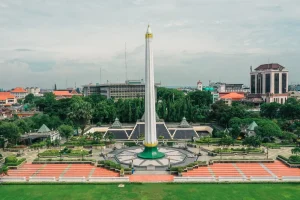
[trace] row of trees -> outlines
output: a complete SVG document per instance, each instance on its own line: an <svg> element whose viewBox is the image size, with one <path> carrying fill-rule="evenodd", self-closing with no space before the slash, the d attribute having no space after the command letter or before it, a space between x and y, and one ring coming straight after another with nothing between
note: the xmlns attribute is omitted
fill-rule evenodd
<svg viewBox="0 0 300 200"><path fill-rule="evenodd" d="M65 123L77 122L78 126L82 127L84 119L90 120L94 123L112 123L117 116L121 122L135 122L142 117L144 110L144 98L126 99L127 100L119 99L115 101L112 99L106 99L105 97L98 95L93 95L86 97L73 96L71 99L63 99L56 101L55 97L51 92L40 98L28 98L24 100L30 104L34 104L41 112L50 116L56 116ZM201 91L190 92L186 96L183 92L174 89L158 88L157 95L157 103L156 107L158 116L166 121L178 122L185 116L188 121L199 122L208 120L209 115L209 107L212 102L212 97L209 92ZM79 116L83 116L79 119L77 117Z"/></svg>
<svg viewBox="0 0 300 200"><path fill-rule="evenodd" d="M261 109L260 113L262 117L265 117L271 119L279 119L279 118L291 120L299 119L300 113L300 103L297 99L293 98L289 98L285 104L280 104L275 102L271 103L266 103L261 105Z"/></svg>

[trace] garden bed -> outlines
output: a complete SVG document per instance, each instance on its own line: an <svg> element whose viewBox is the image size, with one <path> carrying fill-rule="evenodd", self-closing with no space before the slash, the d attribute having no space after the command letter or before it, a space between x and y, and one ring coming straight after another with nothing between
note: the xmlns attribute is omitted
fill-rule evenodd
<svg viewBox="0 0 300 200"><path fill-rule="evenodd" d="M4 162L6 166L10 169L17 169L21 166L26 163L26 158L17 159L16 156L9 156L5 158L5 162Z"/></svg>
<svg viewBox="0 0 300 200"><path fill-rule="evenodd" d="M57 150L47 150L41 153L39 153L39 157L41 158L45 158L62 157L76 157L89 156L93 155L91 153L91 151L81 150L77 150L65 148L61 151Z"/></svg>
<svg viewBox="0 0 300 200"><path fill-rule="evenodd" d="M289 158L283 157L285 156L278 155L277 158L279 160L288 166L292 168L300 168L300 162L294 162Z"/></svg>
<svg viewBox="0 0 300 200"><path fill-rule="evenodd" d="M75 160L71 160L55 159L50 159L44 160L36 159L31 163L34 164L88 164L95 165L96 161L97 160L91 160L93 159L89 160L85 159L81 160L77 159Z"/></svg>

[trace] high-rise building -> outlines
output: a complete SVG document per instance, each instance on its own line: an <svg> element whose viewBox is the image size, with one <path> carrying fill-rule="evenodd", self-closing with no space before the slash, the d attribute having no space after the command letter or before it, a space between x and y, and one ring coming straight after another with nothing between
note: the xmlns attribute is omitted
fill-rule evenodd
<svg viewBox="0 0 300 200"><path fill-rule="evenodd" d="M288 94L288 71L284 67L279 64L275 63L270 63L272 64L265 64L258 66L253 72L251 66L250 79L250 90L251 94L260 94L265 103L266 102L270 103L271 102L276 102L282 104L287 100Z"/></svg>

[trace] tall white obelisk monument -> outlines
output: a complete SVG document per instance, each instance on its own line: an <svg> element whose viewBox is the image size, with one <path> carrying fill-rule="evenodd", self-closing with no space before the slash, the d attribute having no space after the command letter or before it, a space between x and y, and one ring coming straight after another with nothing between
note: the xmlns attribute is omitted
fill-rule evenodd
<svg viewBox="0 0 300 200"><path fill-rule="evenodd" d="M156 131L156 121L155 98L155 90L154 86L155 82L154 77L153 51L152 46L153 35L149 24L145 36L145 139L144 144L145 148L143 152L137 155L141 158L148 159L155 159L160 158L164 156L164 153L158 152L157 147L158 143Z"/></svg>

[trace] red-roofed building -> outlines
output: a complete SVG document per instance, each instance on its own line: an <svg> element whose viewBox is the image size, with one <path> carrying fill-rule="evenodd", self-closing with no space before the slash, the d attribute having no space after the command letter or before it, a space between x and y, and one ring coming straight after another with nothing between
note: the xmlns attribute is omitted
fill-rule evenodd
<svg viewBox="0 0 300 200"><path fill-rule="evenodd" d="M74 95L67 90L60 90L58 91L53 91L54 96L55 94L56 100L57 100L65 98L70 98Z"/></svg>
<svg viewBox="0 0 300 200"><path fill-rule="evenodd" d="M10 93L14 95L17 99L21 99L26 97L28 94L28 93L24 88L20 87L16 87L16 88L10 91Z"/></svg>
<svg viewBox="0 0 300 200"><path fill-rule="evenodd" d="M232 93L227 94L220 96L221 101L222 100L224 100L227 105L231 105L232 103L232 101L240 101L244 99L245 99L245 98L244 94L240 93L236 93L234 92Z"/></svg>
<svg viewBox="0 0 300 200"><path fill-rule="evenodd" d="M16 97L9 92L0 92L0 106L11 106L13 104L17 103Z"/></svg>

